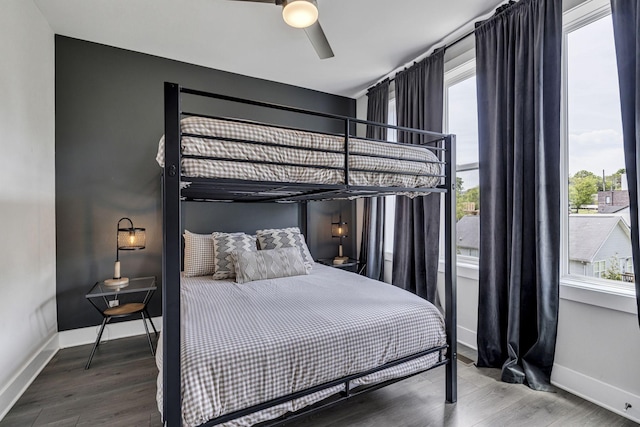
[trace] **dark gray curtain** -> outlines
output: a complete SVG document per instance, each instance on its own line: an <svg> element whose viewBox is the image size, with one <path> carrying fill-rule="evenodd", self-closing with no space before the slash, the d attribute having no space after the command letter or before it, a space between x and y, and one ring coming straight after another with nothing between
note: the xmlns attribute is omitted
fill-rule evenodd
<svg viewBox="0 0 640 427"><path fill-rule="evenodd" d="M478 366L502 368L502 380L511 383L525 383L535 390L551 390L550 377L555 351L559 298L560 172L560 96L561 84L562 2L555 0L523 0L478 26L476 32L477 90L478 94L480 203L480 252L478 330Z"/></svg>
<svg viewBox="0 0 640 427"><path fill-rule="evenodd" d="M404 196L397 196L395 219L392 283L437 304L437 277L439 246L440 212L440 193L433 193L411 199ZM395 79L396 89L397 124L400 126L441 132L443 121L443 100L444 50L441 49L415 65L397 74ZM398 131L398 141L413 144L419 144L421 136Z"/></svg>
<svg viewBox="0 0 640 427"><path fill-rule="evenodd" d="M640 168L640 28L640 2L629 0L611 0L620 93L626 172L627 176L630 202L631 234L637 305L640 324L640 283L639 279L640 269L640 251L638 205L639 194L638 187Z"/></svg>
<svg viewBox="0 0 640 427"><path fill-rule="evenodd" d="M360 262L359 273L373 279L382 281L384 277L384 237L385 203L385 197L364 198L363 226L360 253ZM390 80L386 79L368 91L367 121L387 123L388 117L389 91ZM383 140L387 140L387 128L376 126L367 126L366 137Z"/></svg>

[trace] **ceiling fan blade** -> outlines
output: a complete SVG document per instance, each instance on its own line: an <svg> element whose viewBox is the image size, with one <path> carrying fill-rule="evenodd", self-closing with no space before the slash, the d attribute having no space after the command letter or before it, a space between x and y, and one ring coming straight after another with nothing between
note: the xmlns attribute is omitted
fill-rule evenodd
<svg viewBox="0 0 640 427"><path fill-rule="evenodd" d="M234 1L252 2L265 3L277 4L275 2L275 0L231 0Z"/></svg>
<svg viewBox="0 0 640 427"><path fill-rule="evenodd" d="M331 47L318 20L314 24L304 29L304 30L312 44L318 55L320 59L325 59L335 57Z"/></svg>

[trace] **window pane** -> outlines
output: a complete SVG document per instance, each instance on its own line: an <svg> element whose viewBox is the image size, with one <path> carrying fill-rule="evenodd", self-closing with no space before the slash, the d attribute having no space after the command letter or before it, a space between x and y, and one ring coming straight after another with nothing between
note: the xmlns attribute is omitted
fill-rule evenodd
<svg viewBox="0 0 640 427"><path fill-rule="evenodd" d="M397 125L396 108L396 101L394 97L389 101L388 110L388 117L387 124L393 125ZM393 142L397 142L397 129L387 129L387 140Z"/></svg>
<svg viewBox="0 0 640 427"><path fill-rule="evenodd" d="M478 162L478 141L477 110L476 78L474 76L448 87L447 92L447 107L448 127L447 132L456 135L457 158L457 164L459 165Z"/></svg>
<svg viewBox="0 0 640 427"><path fill-rule="evenodd" d="M384 253L392 253L393 251L394 234L395 216L395 204L396 196L385 196L385 215L384 234Z"/></svg>
<svg viewBox="0 0 640 427"><path fill-rule="evenodd" d="M568 106L569 168L568 187L569 201L569 273L623 281L633 281L633 273L626 262L631 256L631 249L629 221L629 199L624 171L624 160L617 69L611 16L607 16L568 34L567 54L568 66Z"/></svg>
<svg viewBox="0 0 640 427"><path fill-rule="evenodd" d="M478 163L477 96L475 75L466 79L447 87L447 117L447 132L456 135L456 142L457 166ZM459 255L477 257L479 253L479 173L477 168L469 170L457 172L456 194L457 242L457 251Z"/></svg>
<svg viewBox="0 0 640 427"><path fill-rule="evenodd" d="M479 216L480 212L479 195L479 170L475 170L460 172L457 174L456 195L457 200L456 209L457 224L456 228L457 238L457 251L459 255L479 257Z"/></svg>
<svg viewBox="0 0 640 427"><path fill-rule="evenodd" d="M395 216L395 202L396 196L385 196L385 209L384 240L383 245L385 253L393 253ZM388 118L387 123L391 125L397 125L396 108L396 102L395 97L389 100L388 113ZM393 129L389 129L387 133L387 141L397 142L397 130Z"/></svg>

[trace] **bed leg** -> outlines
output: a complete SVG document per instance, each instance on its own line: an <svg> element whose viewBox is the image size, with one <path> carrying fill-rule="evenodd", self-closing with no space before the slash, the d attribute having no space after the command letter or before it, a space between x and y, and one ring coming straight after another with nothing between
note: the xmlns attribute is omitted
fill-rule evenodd
<svg viewBox="0 0 640 427"><path fill-rule="evenodd" d="M446 366L446 403L455 403L457 400L457 354L453 353L450 358L449 362Z"/></svg>

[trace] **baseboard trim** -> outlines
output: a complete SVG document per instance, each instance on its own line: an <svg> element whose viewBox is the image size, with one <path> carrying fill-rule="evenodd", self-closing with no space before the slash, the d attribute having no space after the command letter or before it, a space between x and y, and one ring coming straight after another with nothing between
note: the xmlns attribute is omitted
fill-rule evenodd
<svg viewBox="0 0 640 427"><path fill-rule="evenodd" d="M59 348L67 348L94 343L100 327L99 326L88 327L58 332L59 340ZM140 335L145 334L144 326L141 319L109 324L105 327L101 342L106 342L110 340ZM157 330L160 331L162 326L162 316L151 318ZM150 333L152 331L150 324L149 326Z"/></svg>
<svg viewBox="0 0 640 427"><path fill-rule="evenodd" d="M629 419L640 424L640 396L634 394L603 382L599 380L558 364L554 364L553 368L551 381L553 385ZM625 403L629 403L631 407L625 411Z"/></svg>
<svg viewBox="0 0 640 427"><path fill-rule="evenodd" d="M472 349L477 350L477 335L475 331L468 329L458 325L457 328L457 341L461 344Z"/></svg>
<svg viewBox="0 0 640 427"><path fill-rule="evenodd" d="M94 343L100 326L88 327L54 333L47 341L0 392L0 420L2 420L17 401L58 351L60 349ZM106 326L101 342L105 342L111 339L116 339L146 334L141 318L137 320L115 323ZM159 332L162 327L162 316L153 318L153 323Z"/></svg>
<svg viewBox="0 0 640 427"><path fill-rule="evenodd" d="M58 334L54 333L40 348L33 356L18 372L0 392L0 420L2 420L9 411L53 357L57 352L59 348L58 343Z"/></svg>

